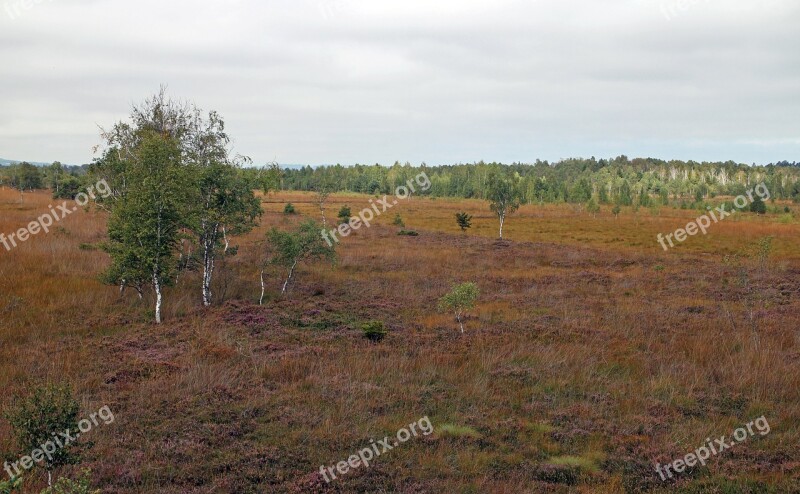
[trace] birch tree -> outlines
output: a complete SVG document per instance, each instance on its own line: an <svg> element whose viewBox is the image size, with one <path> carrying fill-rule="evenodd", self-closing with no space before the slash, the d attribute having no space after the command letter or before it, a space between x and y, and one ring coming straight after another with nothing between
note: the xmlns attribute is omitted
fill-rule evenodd
<svg viewBox="0 0 800 494"><path fill-rule="evenodd" d="M155 297L155 321L160 324L162 320L163 289L172 284L172 277L177 265L177 253L181 230L184 226L187 213L187 192L190 188L190 178L185 167L181 166L179 142L167 135L145 130L127 164L126 173L135 187L129 187L125 195L115 202L109 220L108 229L109 239L104 249L111 255L111 265L105 275L106 282L122 285L129 283L142 289L149 283Z"/></svg>
<svg viewBox="0 0 800 494"><path fill-rule="evenodd" d="M192 211L190 228L196 232L202 255L203 276L201 284L203 306L212 305L211 283L218 254L227 254L230 246L229 236L241 235L251 230L256 224L255 220L262 212L260 203L253 193L253 186L240 171L241 165L252 163L248 157L234 155L230 149L230 138L225 131L224 120L215 112L210 112L207 118L201 116L199 110L194 110L194 117L191 121L185 144L185 160L196 178L196 190L199 196Z"/></svg>
<svg viewBox="0 0 800 494"><path fill-rule="evenodd" d="M241 166L252 162L249 158L234 154L222 117L213 111L205 115L192 104L172 101L167 97L165 89L161 88L160 92L133 108L129 121L119 122L101 133L107 147L102 158L91 165L90 172L96 178L106 179L112 191L112 195L101 203L101 207L113 213L116 202L125 202L128 194L141 192L142 182L135 177L137 154L144 136L154 132L172 141L177 150L175 158L184 188L179 195L183 201L179 208L181 239L184 243L177 272L196 269L198 265L203 267L200 285L203 305L208 306L212 303L212 280L218 255L236 252L230 246L230 237L249 232L255 225L255 220L261 213L260 203L253 193L253 185L242 173ZM119 279L121 291L127 286L133 286L141 294L142 281L137 274L137 259L118 254L119 258L106 277ZM195 242L200 249L192 248Z"/></svg>
<svg viewBox="0 0 800 494"><path fill-rule="evenodd" d="M490 209L499 217L499 237L502 241L503 235L503 229L507 216L514 213L520 206L520 196L516 182L514 177L506 177L495 171L489 176L487 192L487 197L490 202Z"/></svg>
<svg viewBox="0 0 800 494"><path fill-rule="evenodd" d="M260 304L264 303L265 285L264 274L268 264L279 266L285 269L287 274L281 290L282 295L286 293L291 282L295 279L297 266L301 263L325 260L335 264L335 248L327 244L320 234L320 225L312 220L307 220L298 226L295 231L282 231L274 228L268 233L267 237L271 255L262 267L261 276L261 295Z"/></svg>

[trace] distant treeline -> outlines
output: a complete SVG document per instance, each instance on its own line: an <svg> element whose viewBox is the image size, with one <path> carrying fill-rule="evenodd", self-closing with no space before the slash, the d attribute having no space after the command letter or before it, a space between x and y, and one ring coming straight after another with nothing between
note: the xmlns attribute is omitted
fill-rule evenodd
<svg viewBox="0 0 800 494"><path fill-rule="evenodd" d="M789 199L800 203L800 163L785 161L764 166L755 166L726 162L667 161L649 158L630 159L624 155L613 159L567 159L552 164L542 160L532 164L479 163L435 166L396 163L392 166L370 165L286 168L280 172L280 183L270 189L313 191L322 188L335 192L350 192L370 194L389 194L424 169L433 185L423 194L436 197L487 198L489 176L497 172L515 179L523 203L583 203L593 200L601 204L644 205L682 201L698 202L721 195L738 196L760 183L766 183L773 199ZM73 197L81 190L88 165L80 166L64 166L57 162L49 166L39 167L26 163L0 167L0 184L23 190L51 188L57 197ZM240 172L249 177L254 188L258 188L272 168L245 168Z"/></svg>
<svg viewBox="0 0 800 494"><path fill-rule="evenodd" d="M425 194L430 196L486 199L488 190L488 179L495 171L513 177L524 203L552 203L556 202L583 203L594 200L601 204L646 205L659 201L665 204L677 200L700 201L722 195L738 196L763 181L775 199L791 199L800 203L800 163L782 162L765 166L751 166L732 162L702 163L690 161L666 161L649 158L630 159L624 155L613 159L568 159L553 164L540 160L533 164L474 163L431 167L422 165L433 184ZM420 167L396 163L389 167L375 165L337 166L314 168L287 169L283 171L282 188L288 190L315 190L322 182L334 190L371 194L387 194L420 172Z"/></svg>
<svg viewBox="0 0 800 494"><path fill-rule="evenodd" d="M56 198L62 198L73 199L84 187L84 179L88 165L78 166L62 165L59 161L47 166L36 166L27 162L22 162L16 164L4 166L0 165L0 186L8 186L21 191L28 191L47 188L52 189Z"/></svg>

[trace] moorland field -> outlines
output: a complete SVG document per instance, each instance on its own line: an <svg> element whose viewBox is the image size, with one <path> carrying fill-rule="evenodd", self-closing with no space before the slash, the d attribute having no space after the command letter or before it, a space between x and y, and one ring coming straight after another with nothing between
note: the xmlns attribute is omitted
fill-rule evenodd
<svg viewBox="0 0 800 494"><path fill-rule="evenodd" d="M166 289L163 325L152 324L152 300L97 281L109 258L96 246L106 238L105 214L95 209L73 213L48 234L40 233L12 251L0 250L0 408L10 405L12 396L42 381L69 381L80 400L83 414L108 404L117 420L87 433L83 464L103 493L229 493L350 492L440 493L800 492L800 223L789 214L737 214L665 253L655 238L684 226L700 212L669 207L624 209L616 218L605 205L597 215L572 205L525 205L507 221L503 242L497 241L497 221L485 201L415 197L340 242L337 265L303 265L287 297L279 295L284 271L268 269L266 301L258 306L265 231L319 215L309 193L280 192L260 197L265 212L257 229L236 241L238 253L219 262L214 307L202 309L198 282ZM345 459L369 444L427 415L435 433L415 438L327 485L318 469ZM763 415L769 422L770 434L755 436L664 482L655 469ZM0 232L14 232L45 212L53 201L48 191L25 193L0 189ZM482 292L462 335L452 315L437 312L437 301L455 283L475 281ZM332 216L344 203L360 211L373 196L336 194L328 202ZM19 458L8 423L0 418L0 451L6 460ZM376 319L390 328L388 336L377 344L362 337L361 325ZM462 234L453 219L458 210L474 214L472 230ZM37 470L26 477L26 492L39 492L47 479ZM392 221L396 212L419 237L400 236ZM287 201L297 206L297 216L282 214Z"/></svg>

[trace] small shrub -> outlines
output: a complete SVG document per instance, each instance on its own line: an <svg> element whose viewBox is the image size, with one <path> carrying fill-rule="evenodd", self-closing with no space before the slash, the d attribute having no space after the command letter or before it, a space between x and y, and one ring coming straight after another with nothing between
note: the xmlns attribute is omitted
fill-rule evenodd
<svg viewBox="0 0 800 494"><path fill-rule="evenodd" d="M419 233L415 231L411 230L401 230L398 234L398 235L403 236L410 236L414 237L419 236Z"/></svg>
<svg viewBox="0 0 800 494"><path fill-rule="evenodd" d="M378 342L383 340L389 332L385 327L384 323L380 321L371 321L362 325L362 332L364 337L374 342Z"/></svg>
<svg viewBox="0 0 800 494"><path fill-rule="evenodd" d="M397 213L393 221L393 225L401 227L405 228L404 227L406 226L402 218L399 213Z"/></svg>
<svg viewBox="0 0 800 494"><path fill-rule="evenodd" d="M20 477L16 477L11 480L7 481L0 481L0 494L10 494L17 491L21 488L22 484L22 480Z"/></svg>
<svg viewBox="0 0 800 494"><path fill-rule="evenodd" d="M616 218L621 213L621 209L620 205L616 204L612 210L612 212Z"/></svg>
<svg viewBox="0 0 800 494"><path fill-rule="evenodd" d="M471 224L472 216L464 212L456 213L456 220L458 225L463 232L470 228L471 228Z"/></svg>
<svg viewBox="0 0 800 494"><path fill-rule="evenodd" d="M349 221L352 216L351 209L348 205L344 205L339 211L337 216L340 222L340 224L344 224L349 222Z"/></svg>
<svg viewBox="0 0 800 494"><path fill-rule="evenodd" d="M451 292L443 296L439 301L438 307L441 312L449 311L454 313L459 324L462 334L464 333L464 326L462 320L464 312L473 308L479 295L479 289L475 283L463 283L452 288Z"/></svg>
<svg viewBox="0 0 800 494"><path fill-rule="evenodd" d="M772 252L772 248L773 236L768 236L758 240L755 245L754 250L754 256L759 264L759 268L763 271L767 269L769 262L769 258Z"/></svg>
<svg viewBox="0 0 800 494"><path fill-rule="evenodd" d="M750 211L759 215L763 215L767 213L767 206L761 198L757 197L753 201L750 206Z"/></svg>
<svg viewBox="0 0 800 494"><path fill-rule="evenodd" d="M295 208L292 203L287 203L284 208L283 214L288 215L296 214L296 212Z"/></svg>
<svg viewBox="0 0 800 494"><path fill-rule="evenodd" d="M78 430L78 420L79 404L72 394L71 388L67 385L50 385L36 387L28 397L15 397L12 408L4 414L11 425L19 447L23 451L32 451L51 441L55 432L69 430ZM60 466L77 463L80 459L79 455L74 452L77 446L73 443L56 449L49 458L45 458L42 464L48 474Z"/></svg>

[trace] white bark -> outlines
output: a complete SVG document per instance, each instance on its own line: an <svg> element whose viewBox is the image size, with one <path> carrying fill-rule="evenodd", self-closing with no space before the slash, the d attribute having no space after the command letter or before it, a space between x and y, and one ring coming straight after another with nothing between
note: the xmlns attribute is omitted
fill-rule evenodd
<svg viewBox="0 0 800 494"><path fill-rule="evenodd" d="M503 230L505 215L504 213L499 215L500 221L500 230L499 232L500 238L501 241L503 237Z"/></svg>
<svg viewBox="0 0 800 494"><path fill-rule="evenodd" d="M289 272L287 279L284 284L282 290L282 294L285 294L288 286L293 277L296 266L298 262L299 261L295 260Z"/></svg>
<svg viewBox="0 0 800 494"><path fill-rule="evenodd" d="M262 268L260 277L261 287L261 296L259 301L259 305L263 305L263 301L265 294L265 287L264 272L264 268Z"/></svg>
<svg viewBox="0 0 800 494"><path fill-rule="evenodd" d="M214 267L214 250L217 232L218 232L218 225L215 225L210 235L203 239L203 246L204 250L203 254L204 262L204 266L202 286L202 291L203 305L207 307L212 304L212 299L211 284Z"/></svg>
<svg viewBox="0 0 800 494"><path fill-rule="evenodd" d="M162 296L161 285L157 274L154 271L153 276L153 284L156 295L155 313L156 323L161 325L161 318Z"/></svg>

